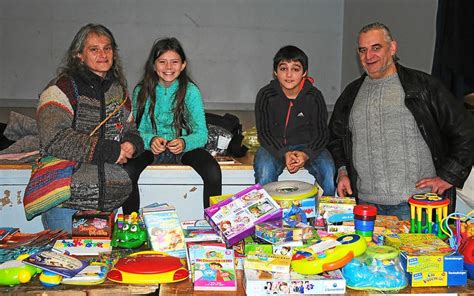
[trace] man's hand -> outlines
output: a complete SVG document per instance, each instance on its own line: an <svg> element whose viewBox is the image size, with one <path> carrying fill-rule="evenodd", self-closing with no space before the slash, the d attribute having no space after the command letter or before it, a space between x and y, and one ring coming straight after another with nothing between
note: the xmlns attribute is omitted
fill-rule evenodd
<svg viewBox="0 0 474 296"><path fill-rule="evenodd" d="M172 153L176 155L182 153L184 149L185 145L184 140L180 138L178 138L168 142L168 144L166 146L169 150Z"/></svg>
<svg viewBox="0 0 474 296"><path fill-rule="evenodd" d="M341 197L351 196L353 192L352 193L351 185L349 177L345 174L340 174L338 178L337 189L338 196Z"/></svg>
<svg viewBox="0 0 474 296"><path fill-rule="evenodd" d="M121 149L119 157L116 162L116 164L123 164L129 161L127 160L132 158L135 151L135 148L132 143L128 142L125 142L120 145Z"/></svg>
<svg viewBox="0 0 474 296"><path fill-rule="evenodd" d="M437 176L432 178L427 178L419 180L416 184L416 188L420 189L429 187L431 192L436 193L441 196L445 191L453 186L453 185L447 182L440 178L440 177Z"/></svg>
<svg viewBox="0 0 474 296"><path fill-rule="evenodd" d="M166 148L167 140L163 138L159 137L154 137L151 142L151 145L150 145L152 153L155 155L158 155L166 150Z"/></svg>

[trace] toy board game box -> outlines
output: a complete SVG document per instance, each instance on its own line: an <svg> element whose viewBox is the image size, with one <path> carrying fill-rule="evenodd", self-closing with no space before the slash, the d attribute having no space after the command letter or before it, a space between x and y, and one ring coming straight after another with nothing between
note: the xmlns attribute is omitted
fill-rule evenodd
<svg viewBox="0 0 474 296"><path fill-rule="evenodd" d="M266 271L245 269L244 287L247 295L286 294L309 294L313 295L318 294L344 294L346 290L346 282L340 270L336 270L314 275L302 275L295 272L287 273L274 273Z"/></svg>
<svg viewBox="0 0 474 296"><path fill-rule="evenodd" d="M439 272L424 272L406 273L406 276L410 285L413 287L424 287L447 286L465 286L467 283L467 271L463 270L462 271L450 272L445 271Z"/></svg>
<svg viewBox="0 0 474 296"><path fill-rule="evenodd" d="M274 272L289 273L290 270L291 258L290 256L270 254L251 252L250 251L244 261L244 269L255 269L257 270Z"/></svg>
<svg viewBox="0 0 474 296"><path fill-rule="evenodd" d="M463 271L463 258L460 254L454 253L453 255L453 249L447 244L433 234L413 234L402 233L398 234L390 234L384 237L386 245L400 249L400 260L405 271L414 273L419 272L431 272L454 271Z"/></svg>
<svg viewBox="0 0 474 296"><path fill-rule="evenodd" d="M340 222L349 221L353 220L353 209L356 204L355 198L349 197L342 197L324 196L320 196L318 203L318 210L317 217L315 223L315 227L318 229L326 229L329 233L344 232L354 232L354 226L341 225L331 222L333 220Z"/></svg>
<svg viewBox="0 0 474 296"><path fill-rule="evenodd" d="M300 223L295 227L290 227L284 225L283 221L279 220L280 221L274 221L257 224L255 227L255 235L256 237L273 244L291 241L306 240L311 239L314 234L313 232L314 228L308 225Z"/></svg>
<svg viewBox="0 0 474 296"><path fill-rule="evenodd" d="M255 230L255 224L281 219L282 215L282 211L280 207L258 183L247 188L231 197L205 209L204 214L206 219L213 228L224 240L229 247L248 236L253 234Z"/></svg>
<svg viewBox="0 0 474 296"><path fill-rule="evenodd" d="M73 215L72 220L72 238L84 238L107 239L111 239L114 223L115 214L112 212L104 212L92 210L86 211L78 211Z"/></svg>

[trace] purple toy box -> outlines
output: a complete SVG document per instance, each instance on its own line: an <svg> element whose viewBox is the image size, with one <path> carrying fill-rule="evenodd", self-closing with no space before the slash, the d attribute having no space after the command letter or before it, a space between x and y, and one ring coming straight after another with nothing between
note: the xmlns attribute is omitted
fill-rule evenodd
<svg viewBox="0 0 474 296"><path fill-rule="evenodd" d="M241 191L230 198L222 201L204 210L204 214L205 218L213 228L224 240L229 247L248 236L253 234L255 230L255 224L261 223L266 221L281 220L282 216L282 209L260 185L256 184Z"/></svg>

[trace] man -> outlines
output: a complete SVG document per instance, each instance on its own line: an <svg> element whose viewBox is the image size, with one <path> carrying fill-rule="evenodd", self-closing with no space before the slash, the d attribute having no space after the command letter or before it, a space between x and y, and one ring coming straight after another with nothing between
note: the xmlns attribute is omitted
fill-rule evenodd
<svg viewBox="0 0 474 296"><path fill-rule="evenodd" d="M462 187L470 172L473 160L474 142L474 122L472 117L467 111L439 81L425 73L404 67L396 62L397 43L393 39L388 28L380 23L373 23L362 28L359 34L358 45L358 55L365 74L348 85L337 101L329 124L330 140L328 147L333 156L338 173L337 184L337 192L339 196L355 195L361 203L374 204L381 215L395 215L404 220L409 220L408 198L412 195L431 191L441 195L455 192L454 186Z"/></svg>

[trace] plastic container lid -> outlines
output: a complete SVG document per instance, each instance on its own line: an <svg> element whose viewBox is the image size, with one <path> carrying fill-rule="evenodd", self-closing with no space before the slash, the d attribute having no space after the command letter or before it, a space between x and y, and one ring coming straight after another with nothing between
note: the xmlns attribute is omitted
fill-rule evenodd
<svg viewBox="0 0 474 296"><path fill-rule="evenodd" d="M377 209L375 206L369 205L356 205L353 210L354 215L365 216L376 216L377 214Z"/></svg>

